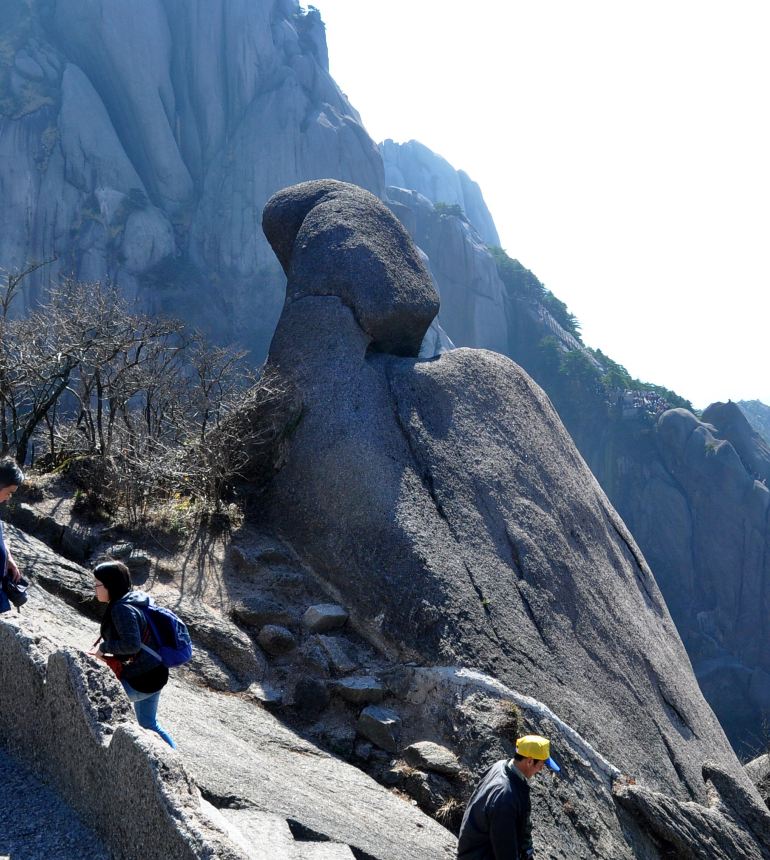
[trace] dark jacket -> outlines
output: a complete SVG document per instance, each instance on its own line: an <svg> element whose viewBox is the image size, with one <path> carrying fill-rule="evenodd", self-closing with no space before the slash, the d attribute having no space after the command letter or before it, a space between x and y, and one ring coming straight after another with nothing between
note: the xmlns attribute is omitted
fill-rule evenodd
<svg viewBox="0 0 770 860"><path fill-rule="evenodd" d="M530 812L530 789L526 778L518 772L512 761L501 760L495 763L486 773L477 787L467 806L461 826L458 844L458 860L518 860L532 856Z"/></svg>
<svg viewBox="0 0 770 860"><path fill-rule="evenodd" d="M7 551L5 545L2 523L0 521L0 613L6 612L11 610L11 604L3 589L3 582L7 574Z"/></svg>
<svg viewBox="0 0 770 860"><path fill-rule="evenodd" d="M121 678L142 692L152 692L156 690L144 690L139 677L151 673L152 682L149 684L159 690L167 680L168 673L159 660L141 647L143 641L152 648L155 644L152 639L147 622L141 607L147 605L150 599L148 595L140 591L131 591L118 600L109 604L109 615L102 627L102 652L122 658L130 658L125 664Z"/></svg>

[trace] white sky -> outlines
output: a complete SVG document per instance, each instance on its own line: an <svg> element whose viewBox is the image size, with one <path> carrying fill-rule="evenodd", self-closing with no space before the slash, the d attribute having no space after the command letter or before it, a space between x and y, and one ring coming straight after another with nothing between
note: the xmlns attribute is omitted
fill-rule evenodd
<svg viewBox="0 0 770 860"><path fill-rule="evenodd" d="M417 139L479 182L506 251L529 268L579 317L586 345L600 348L639 378L672 388L701 408L714 400L760 399L770 405L770 373L767 366L770 271L770 2L764 0L444 0L313 0L326 24L331 72L376 141Z"/></svg>

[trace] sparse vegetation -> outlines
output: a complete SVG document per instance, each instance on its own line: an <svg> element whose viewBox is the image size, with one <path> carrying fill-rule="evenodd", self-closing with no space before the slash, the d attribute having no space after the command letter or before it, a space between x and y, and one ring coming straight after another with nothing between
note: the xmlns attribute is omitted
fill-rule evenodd
<svg viewBox="0 0 770 860"><path fill-rule="evenodd" d="M81 489L76 500L77 508L95 518L118 516L130 526L152 518L173 533L187 529L192 518L220 519L228 513L221 504L239 481L247 479L257 487L267 482L281 460L284 444L301 418L300 408L276 374L254 372L245 364L243 351L211 345L199 333L188 334L180 322L135 313L114 288L100 284L64 283L51 290L44 301L25 319L13 320L9 312L23 277L38 266L7 275L0 299L0 448L23 464L32 458L43 468L66 471Z"/></svg>
<svg viewBox="0 0 770 860"><path fill-rule="evenodd" d="M584 348L570 348L551 334L540 339L531 361L524 362L528 369L545 388L554 400L560 413L577 401L585 406L593 401L596 408L601 408L613 399L617 391L634 391L651 392L666 401L670 407L682 407L692 410L691 403L669 389L633 378L627 370L598 349ZM582 346L580 323L563 302L546 289L533 273L499 247L488 247L495 260L498 272L512 299L539 304Z"/></svg>
<svg viewBox="0 0 770 860"><path fill-rule="evenodd" d="M495 726L499 734L507 741L513 744L523 731L523 718L520 708L513 702L509 700L500 700L497 706L497 717Z"/></svg>
<svg viewBox="0 0 770 860"><path fill-rule="evenodd" d="M435 812L435 816L438 822L453 832L458 833L464 812L464 804L458 799L454 797L449 797L444 802Z"/></svg>
<svg viewBox="0 0 770 860"><path fill-rule="evenodd" d="M581 343L580 323L574 315L570 313L565 303L558 299L551 291L547 289L531 271L527 269L517 260L510 258L500 246L488 246L489 251L495 261L500 278L512 297L527 301L536 301L543 305L559 324Z"/></svg>
<svg viewBox="0 0 770 860"><path fill-rule="evenodd" d="M391 770L399 775L403 778L407 778L417 773L417 769L410 765L405 760L399 760L392 766Z"/></svg>

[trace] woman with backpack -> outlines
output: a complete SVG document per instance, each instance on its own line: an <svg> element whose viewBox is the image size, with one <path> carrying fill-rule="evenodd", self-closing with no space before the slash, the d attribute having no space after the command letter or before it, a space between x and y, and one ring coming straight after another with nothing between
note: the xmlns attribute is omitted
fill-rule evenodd
<svg viewBox="0 0 770 860"><path fill-rule="evenodd" d="M96 566L93 573L97 601L108 604L101 623L100 638L90 653L108 663L118 676L129 699L133 704L139 725L155 732L175 750L176 744L168 733L157 721L157 711L161 691L168 680L168 669L155 653L142 647L144 643L154 650L155 643L151 642L151 632L142 607L149 605L150 597L141 591L133 591L127 565L117 561L106 561Z"/></svg>

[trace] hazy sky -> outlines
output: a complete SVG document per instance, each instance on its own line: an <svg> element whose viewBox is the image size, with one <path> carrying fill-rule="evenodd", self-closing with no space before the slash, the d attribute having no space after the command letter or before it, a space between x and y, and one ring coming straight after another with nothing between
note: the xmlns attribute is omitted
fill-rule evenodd
<svg viewBox="0 0 770 860"><path fill-rule="evenodd" d="M419 140L479 182L506 251L533 271L580 319L585 344L600 348L639 378L671 387L701 408L714 400L760 399L770 405L770 373L768 369L768 295L770 284L770 2L763 0L475 0L314 0L327 26L331 71L374 139Z"/></svg>

